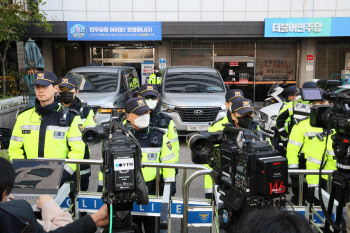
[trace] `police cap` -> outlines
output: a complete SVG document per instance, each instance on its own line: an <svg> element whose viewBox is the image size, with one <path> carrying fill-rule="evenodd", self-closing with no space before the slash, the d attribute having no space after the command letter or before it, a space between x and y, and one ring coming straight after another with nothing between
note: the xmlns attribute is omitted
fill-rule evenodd
<svg viewBox="0 0 350 233"><path fill-rule="evenodd" d="M148 111L151 110L146 103L143 97L139 97L137 98L133 98L128 100L125 105L125 109L128 114L133 113L140 116L141 115L142 115Z"/></svg>
<svg viewBox="0 0 350 233"><path fill-rule="evenodd" d="M232 100L232 99L239 98L244 98L244 95L242 90L240 89L234 89L227 91L227 92L225 96L226 102L228 102Z"/></svg>
<svg viewBox="0 0 350 233"><path fill-rule="evenodd" d="M63 77L58 80L59 89L61 87L66 87L71 90L74 88L78 89L77 88L77 83L74 78L70 77Z"/></svg>
<svg viewBox="0 0 350 233"><path fill-rule="evenodd" d="M232 112L236 112L242 115L243 115L249 112L253 112L254 110L252 102L250 99L242 98L235 98L237 99L232 99L230 102L232 103L231 110Z"/></svg>
<svg viewBox="0 0 350 233"><path fill-rule="evenodd" d="M158 97L159 95L159 91L157 86L153 84L143 84L141 87L139 92L141 96L145 97L148 96L153 96Z"/></svg>
<svg viewBox="0 0 350 233"><path fill-rule="evenodd" d="M47 87L48 86L52 84L57 83L57 77L54 73L47 71L40 71L35 74L35 78L33 82L34 85L39 85Z"/></svg>

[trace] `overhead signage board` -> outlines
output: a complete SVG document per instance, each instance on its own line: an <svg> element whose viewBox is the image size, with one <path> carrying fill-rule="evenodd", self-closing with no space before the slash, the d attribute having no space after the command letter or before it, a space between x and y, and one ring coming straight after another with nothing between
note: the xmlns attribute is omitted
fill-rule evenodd
<svg viewBox="0 0 350 233"><path fill-rule="evenodd" d="M161 22L115 22L93 21L67 21L67 33L69 41L158 41L162 40L162 26Z"/></svg>
<svg viewBox="0 0 350 233"><path fill-rule="evenodd" d="M350 17L325 17L321 18L265 18L265 37L329 37L346 36L350 36Z"/></svg>

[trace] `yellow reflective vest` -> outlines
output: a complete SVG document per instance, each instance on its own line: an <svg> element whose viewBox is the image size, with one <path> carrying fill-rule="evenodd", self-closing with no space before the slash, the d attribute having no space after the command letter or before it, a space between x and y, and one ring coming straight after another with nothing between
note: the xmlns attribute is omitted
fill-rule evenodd
<svg viewBox="0 0 350 233"><path fill-rule="evenodd" d="M39 157L39 144L43 145L43 158L74 159L84 159L85 144L82 140L82 134L83 126L82 121L79 115L75 116L70 126L50 125L50 124L45 127L41 127L42 116L37 113L35 107L34 107L19 114L11 136L9 150L8 148L10 160L17 159L30 159ZM65 170L72 175L76 169L76 164L65 164ZM57 110L57 114L59 114L59 110L64 107L60 106Z"/></svg>

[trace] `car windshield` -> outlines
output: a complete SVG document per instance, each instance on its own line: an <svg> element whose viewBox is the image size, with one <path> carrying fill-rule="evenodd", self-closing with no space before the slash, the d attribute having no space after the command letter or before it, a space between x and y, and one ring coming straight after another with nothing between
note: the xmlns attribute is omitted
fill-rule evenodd
<svg viewBox="0 0 350 233"><path fill-rule="evenodd" d="M78 90L81 92L114 92L117 90L118 86L118 73L96 72L72 72L67 75L69 77L73 77L76 81L78 86Z"/></svg>
<svg viewBox="0 0 350 233"><path fill-rule="evenodd" d="M186 72L179 72L177 73L167 73L165 81L165 92L181 93L198 92L209 92L207 93L216 92L224 92L224 87L220 77L217 73L211 72L198 72L194 73Z"/></svg>

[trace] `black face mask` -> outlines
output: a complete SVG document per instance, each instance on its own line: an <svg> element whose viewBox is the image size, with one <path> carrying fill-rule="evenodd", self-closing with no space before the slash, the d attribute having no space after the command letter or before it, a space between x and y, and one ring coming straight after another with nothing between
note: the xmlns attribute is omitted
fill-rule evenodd
<svg viewBox="0 0 350 233"><path fill-rule="evenodd" d="M241 117L237 117L238 121L238 123L237 123L240 127L244 128L248 128L251 124L253 119L254 118L248 115Z"/></svg>
<svg viewBox="0 0 350 233"><path fill-rule="evenodd" d="M74 92L60 92L59 94L61 102L65 104L68 104L73 102L74 98Z"/></svg>

